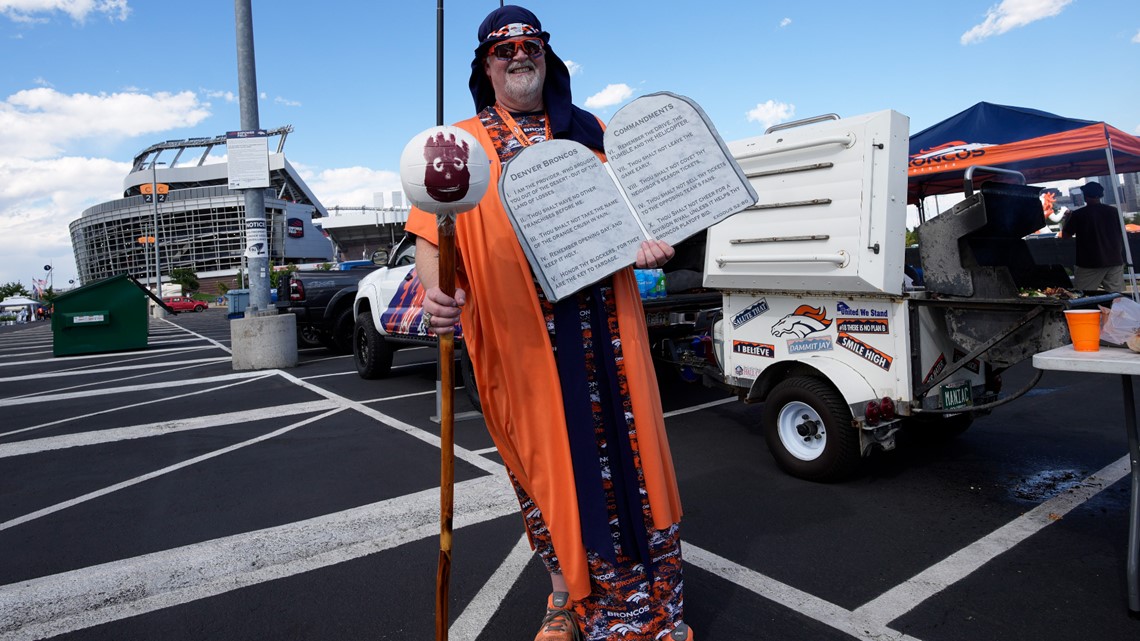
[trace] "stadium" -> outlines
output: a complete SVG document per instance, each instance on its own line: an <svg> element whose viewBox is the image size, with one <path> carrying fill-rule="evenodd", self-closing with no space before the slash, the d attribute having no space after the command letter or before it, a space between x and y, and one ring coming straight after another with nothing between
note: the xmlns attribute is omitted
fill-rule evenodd
<svg viewBox="0 0 1140 641"><path fill-rule="evenodd" d="M216 149L225 154L226 135L216 137L171 140L150 146L136 155L130 172L123 181L123 197L88 208L69 227L80 282L85 284L124 272L154 286L154 238L157 242L160 271L167 282L172 269L189 268L196 273L203 289L219 281L235 287L246 247L243 192L228 189L228 165L209 155ZM271 266L332 261L334 248L327 237L313 225L313 219L329 215L285 157L283 150L291 125L267 131L270 142L269 165L271 186L265 190L265 213Z"/></svg>

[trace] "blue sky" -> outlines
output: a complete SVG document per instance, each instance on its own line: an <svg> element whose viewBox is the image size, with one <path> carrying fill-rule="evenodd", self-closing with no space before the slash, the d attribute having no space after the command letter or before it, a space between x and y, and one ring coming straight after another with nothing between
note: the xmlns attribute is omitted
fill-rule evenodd
<svg viewBox="0 0 1140 641"><path fill-rule="evenodd" d="M774 123L831 112L845 117L890 108L909 116L913 133L981 101L1035 108L1070 117L1102 121L1140 135L1140 2L1125 0L798 1L712 0L691 3L533 0L527 4L552 34L552 47L573 68L575 101L607 120L628 100L660 90L686 95L701 105L726 141L755 136ZM233 1L225 0L0 0L0 221L0 283L19 281L27 287L52 263L57 288L76 276L67 225L90 205L119 197L134 154L156 141L222 134L240 128ZM398 158L407 139L436 122L436 1L320 2L252 0L261 127L295 126L284 151L326 206L371 206L373 193L399 190ZM467 118L473 109L467 83L476 27L498 1L445 1L445 121Z"/></svg>

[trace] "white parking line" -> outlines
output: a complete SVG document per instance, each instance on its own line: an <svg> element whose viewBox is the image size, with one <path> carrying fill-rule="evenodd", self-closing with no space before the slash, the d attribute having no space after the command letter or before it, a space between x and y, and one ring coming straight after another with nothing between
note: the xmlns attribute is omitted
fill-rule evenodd
<svg viewBox="0 0 1140 641"><path fill-rule="evenodd" d="M0 458L31 454L47 451L165 435L184 431L211 428L217 428L272 418L278 418L333 409L338 406L328 399L256 409L165 421L119 428L99 430L23 441L0 445Z"/></svg>
<svg viewBox="0 0 1140 641"><path fill-rule="evenodd" d="M210 343L214 346L228 353L232 353L230 349L221 343L204 335L200 334L178 325L166 319L162 319L172 327L176 328L181 331L185 332L198 337Z"/></svg>
<svg viewBox="0 0 1140 641"><path fill-rule="evenodd" d="M153 383L144 385L125 386L78 392L72 392L42 395L31 399L22 398L14 399L0 399L0 407L23 405L31 403L49 403L81 398L112 395L175 387L185 387L191 385L201 385L213 383L248 379L263 378L273 375L273 371L252 371L220 375L210 377Z"/></svg>
<svg viewBox="0 0 1140 641"><path fill-rule="evenodd" d="M75 390L99 385L103 385L141 378L154 376L154 372L144 372L139 374L103 380L97 380L86 383L63 387L36 391L25 394L11 396L6 398L18 398L35 397L42 394L62 392L68 390ZM163 371L164 375L212 363L213 359L201 359L204 363L196 360L186 361L180 361L180 363L193 363L182 367L171 367ZM151 366L138 365L127 369L133 371ZM229 361L229 356L224 358Z"/></svg>
<svg viewBox="0 0 1140 641"><path fill-rule="evenodd" d="M195 457L187 460L86 494L7 521L0 524L0 531L7 529L120 490L166 474L269 439L330 416L344 410L341 408L337 408L316 416L300 421L263 435Z"/></svg>
<svg viewBox="0 0 1140 641"><path fill-rule="evenodd" d="M856 617L873 625L884 625L910 611L926 600L967 576L985 564L1056 521L1104 489L1128 475L1130 471L1129 456L1125 455L1087 478L1079 486L1064 492L1032 509L1016 519L934 565L855 610Z"/></svg>
<svg viewBox="0 0 1140 641"><path fill-rule="evenodd" d="M279 370L271 370L284 378L329 399L336 401L345 407L351 408L389 427L396 429L433 446L439 448L441 444L439 436L369 407L360 402L352 400L302 380L286 372ZM505 467L457 445L454 447L455 457L488 472L502 474Z"/></svg>
<svg viewBox="0 0 1140 641"><path fill-rule="evenodd" d="M169 368L173 365L189 365L209 363L214 363L231 360L231 356L210 358L194 359L183 361L171 361L115 367L108 367L96 369L85 369L77 371L68 370L47 372L28 375L8 377L0 377L0 383L63 377L73 378L78 375L102 374L123 371L136 371L140 369L159 368Z"/></svg>
<svg viewBox="0 0 1140 641"><path fill-rule="evenodd" d="M473 641L478 637L502 604L511 588L517 581L533 555L528 539L525 532L493 574L449 627L449 639L456 641Z"/></svg>
<svg viewBox="0 0 1140 641"><path fill-rule="evenodd" d="M118 406L108 409L77 416L73 416L41 424L1 433L0 437L16 434L88 418L95 416L148 405L168 402L192 396L209 393L262 379L269 376L256 371L253 376L244 377L233 383L173 396L167 396L134 404ZM0 400L0 407L8 404L15 404L25 400L36 402L45 397L34 397L30 399L16 399L12 403L8 403L6 399ZM97 395L84 392L75 392L75 393L53 396L72 396L70 397ZM154 389L158 387L167 387L171 385L161 384L146 386L139 386L140 389ZM181 386L186 387L191 381L183 381ZM207 379L194 379L195 382Z"/></svg>
<svg viewBox="0 0 1140 641"><path fill-rule="evenodd" d="M78 355L66 357L66 361L61 361L55 358L31 360L23 360L15 362L0 363L0 367L7 367L11 366L50 363L72 362L81 360L98 359L104 359L115 354L102 353L100 354ZM132 352L149 356L159 354L183 352L201 349L211 349L208 347L204 347L184 348L168 348L149 350L149 349L144 352Z"/></svg>
<svg viewBox="0 0 1140 641"><path fill-rule="evenodd" d="M26 581L0 586L0 641L28 641L58 635L178 605L351 560L438 535L439 487L295 523L236 535ZM504 474L494 474L455 484L455 529L518 513L518 502Z"/></svg>

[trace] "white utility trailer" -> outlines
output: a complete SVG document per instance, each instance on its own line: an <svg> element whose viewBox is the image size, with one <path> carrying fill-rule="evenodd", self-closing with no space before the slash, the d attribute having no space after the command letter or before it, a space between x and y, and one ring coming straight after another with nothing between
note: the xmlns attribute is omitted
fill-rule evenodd
<svg viewBox="0 0 1140 641"><path fill-rule="evenodd" d="M923 262L936 263L927 267L925 289L903 273L907 262L906 229L908 118L894 111L884 111L851 118L823 117L775 129L761 136L728 144L761 199L754 206L710 228L706 237L703 285L721 291L723 305L711 328L716 366L705 367L705 377L730 388L749 402L765 401L763 418L766 441L779 466L791 475L814 480L833 480L847 476L874 446L891 449L903 420L917 424L916 429L953 433L965 430L974 415L1012 398L999 398L1001 370L1042 350L1063 344L1069 340L1060 310L1097 300L1026 299L1018 296L1018 287L1049 284L1069 286L1064 270L999 264L1017 252L1007 249L1040 226L1041 210L1033 187L993 183L918 229ZM931 273L932 268L948 273L942 278Z"/></svg>

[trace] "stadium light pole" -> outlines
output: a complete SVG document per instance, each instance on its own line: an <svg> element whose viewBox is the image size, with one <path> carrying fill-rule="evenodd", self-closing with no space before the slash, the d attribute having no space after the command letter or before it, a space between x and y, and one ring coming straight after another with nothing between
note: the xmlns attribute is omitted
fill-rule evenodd
<svg viewBox="0 0 1140 641"><path fill-rule="evenodd" d="M159 210L158 206L159 196L157 188L157 164L167 164L152 160L151 164L152 168L152 189L151 196L153 207L153 233L155 280L155 290L157 295L161 298L162 294L161 289L161 276L159 250Z"/></svg>

